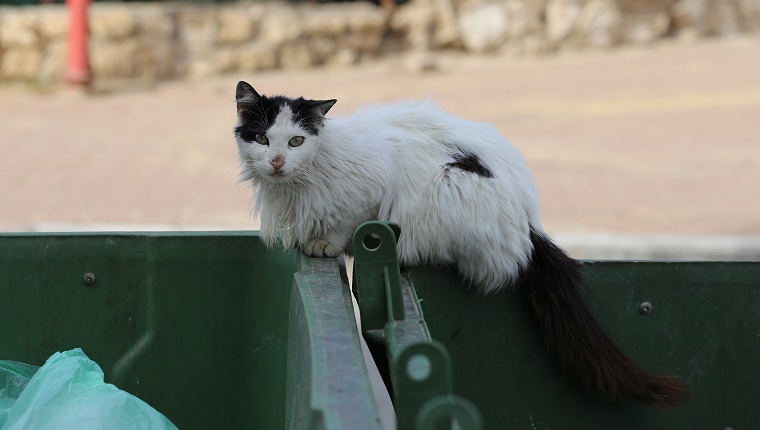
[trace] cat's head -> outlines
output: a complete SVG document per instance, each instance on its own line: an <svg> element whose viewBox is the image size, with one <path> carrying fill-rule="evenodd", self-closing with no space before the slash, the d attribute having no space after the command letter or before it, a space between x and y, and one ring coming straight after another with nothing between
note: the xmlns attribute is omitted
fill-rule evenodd
<svg viewBox="0 0 760 430"><path fill-rule="evenodd" d="M325 115L337 100L307 100L301 97L294 99L281 96L268 97L259 95L251 85L241 80L236 87L237 121L234 130L243 170L242 175L243 180L267 181L274 183L292 182L307 172L318 150L320 133L324 125Z"/></svg>

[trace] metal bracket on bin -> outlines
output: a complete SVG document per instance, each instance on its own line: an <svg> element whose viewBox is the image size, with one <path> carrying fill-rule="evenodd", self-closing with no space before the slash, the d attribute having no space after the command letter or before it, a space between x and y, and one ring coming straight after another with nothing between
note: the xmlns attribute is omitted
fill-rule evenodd
<svg viewBox="0 0 760 430"><path fill-rule="evenodd" d="M442 423L457 423L461 430L476 430L482 427L480 415L477 409L466 399L453 395L451 363L448 353L442 345L431 338L416 292L408 280L400 276L396 244L401 232L396 224L372 221L360 225L353 236L354 262L354 286L360 311L363 335L367 341L384 345L387 351L398 429L435 429Z"/></svg>

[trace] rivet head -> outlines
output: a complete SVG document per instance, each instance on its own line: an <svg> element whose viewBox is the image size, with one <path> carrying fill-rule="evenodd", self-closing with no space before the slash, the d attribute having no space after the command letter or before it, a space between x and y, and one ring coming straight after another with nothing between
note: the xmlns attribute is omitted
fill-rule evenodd
<svg viewBox="0 0 760 430"><path fill-rule="evenodd" d="M652 304L649 302L645 301L640 304L639 308L639 312L643 315L647 315L651 313L652 311Z"/></svg>
<svg viewBox="0 0 760 430"><path fill-rule="evenodd" d="M96 282L96 277L93 273L87 272L83 277L83 281L85 285L89 286L93 286Z"/></svg>

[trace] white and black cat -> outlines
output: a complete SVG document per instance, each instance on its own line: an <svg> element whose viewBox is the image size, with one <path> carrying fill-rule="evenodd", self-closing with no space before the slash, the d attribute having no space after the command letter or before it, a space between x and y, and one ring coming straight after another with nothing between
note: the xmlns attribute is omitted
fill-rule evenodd
<svg viewBox="0 0 760 430"><path fill-rule="evenodd" d="M579 292L581 277L578 263L553 244L541 227L536 192L520 152L488 125L469 122L440 111L428 103L403 103L362 109L347 118L325 119L325 115L337 100L312 100L261 96L246 82L237 83L237 122L234 128L244 180L252 183L255 196L255 211L260 214L262 239L272 245L282 238L286 247L300 246L306 254L317 257L335 257L344 252L351 253L350 240L355 229L367 220L392 221L402 228L397 251L402 265L455 264L460 275L487 294L505 288L523 289L537 316L548 345L563 367L590 389L616 401L632 397L662 408L687 398L687 389L673 378L644 371L624 355L605 334L592 317Z"/></svg>

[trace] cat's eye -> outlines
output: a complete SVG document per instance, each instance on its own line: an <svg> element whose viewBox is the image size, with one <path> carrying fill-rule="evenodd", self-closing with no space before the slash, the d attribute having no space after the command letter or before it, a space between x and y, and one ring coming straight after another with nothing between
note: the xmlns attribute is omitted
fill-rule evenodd
<svg viewBox="0 0 760 430"><path fill-rule="evenodd" d="M264 145L268 145L269 143L269 141L266 135L260 134L256 134L254 138L255 141L260 144Z"/></svg>
<svg viewBox="0 0 760 430"><path fill-rule="evenodd" d="M301 145L304 141L304 137L302 136L294 136L288 141L289 146L293 147L297 147Z"/></svg>

